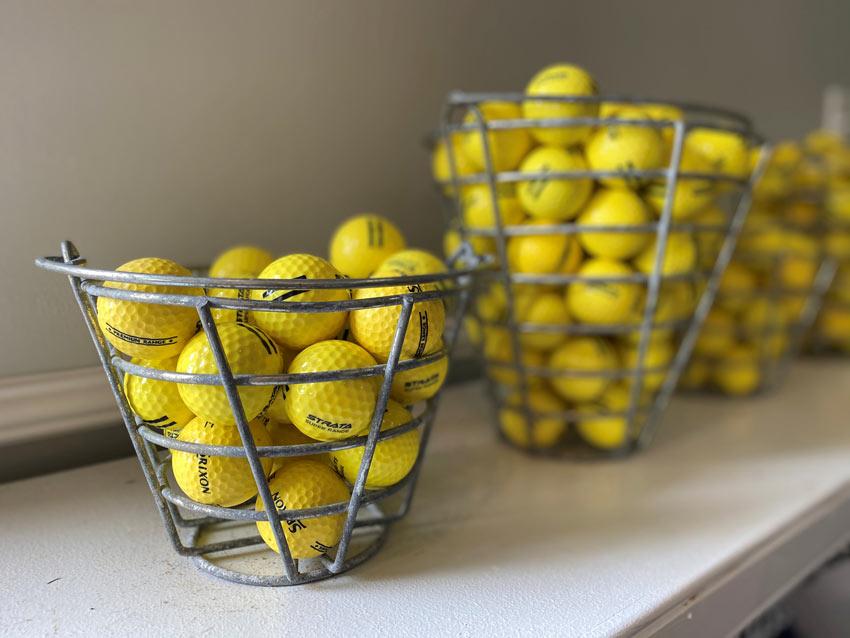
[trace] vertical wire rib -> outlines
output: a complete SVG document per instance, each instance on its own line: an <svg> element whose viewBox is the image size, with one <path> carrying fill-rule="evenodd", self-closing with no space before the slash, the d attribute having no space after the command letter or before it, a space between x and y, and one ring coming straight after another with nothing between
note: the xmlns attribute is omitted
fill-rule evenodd
<svg viewBox="0 0 850 638"><path fill-rule="evenodd" d="M658 226L653 267L648 279L646 299L641 325L635 368L632 372L632 386L630 390L627 424L627 432L632 433L635 429L638 415L646 355L649 346L652 329L654 323L661 281L663 277L662 271L670 230L674 200L683 150L685 130L685 122L677 119L674 123L674 141L669 164L667 169L665 198ZM636 441L633 445L640 447L645 431L654 427L647 416ZM628 436L623 445L629 445ZM671 375L669 368L664 377ZM658 401L659 395L654 400Z"/></svg>
<svg viewBox="0 0 850 638"><path fill-rule="evenodd" d="M269 487L265 471L259 458L257 450L231 370L216 326L211 314L208 302L204 302L197 308L202 327L207 337L227 398L232 410L249 465L261 499L275 540L278 546L286 577L294 583L298 580L299 574L290 552L282 526L281 513L277 509Z"/></svg>
<svg viewBox="0 0 850 638"><path fill-rule="evenodd" d="M346 513L346 518L341 539L339 543L335 560L327 567L330 572L337 573L343 570L357 516L362 498L369 469L373 458L396 370L413 307L413 298L409 295L404 295L390 353L386 363L384 375L371 421L362 459Z"/></svg>
<svg viewBox="0 0 850 638"><path fill-rule="evenodd" d="M790 363L796 359L801 351L804 339L809 332L822 307L826 293L832 284L838 268L838 260L831 256L823 258L816 274L814 281L797 321L794 325L794 330L789 344L777 365L777 375L778 381L783 380L789 369Z"/></svg>
<svg viewBox="0 0 850 638"><path fill-rule="evenodd" d="M729 230L725 237L705 289L699 300L693 316L674 356L673 362L647 418L647 424L652 423L653 427L644 429L638 442L641 448L648 446L653 439L660 415L669 403L672 393L689 358L704 321L713 303L720 281L720 277L725 270L731 259L739 236L751 204L752 196L752 187L756 183L765 167L770 150L766 144L761 152L756 166L738 201L729 226Z"/></svg>
<svg viewBox="0 0 850 638"><path fill-rule="evenodd" d="M528 445L528 450L538 450L534 436L534 415L529 402L527 370L523 361L516 308L508 259L507 242L505 237L499 201L495 169L493 163L488 135L489 127L480 109L476 103L470 110L473 114L479 127L478 132L481 138L488 188L493 209L494 225L496 229L496 246L500 264L500 272L505 288L506 310L506 319L511 341L511 348L513 352L512 366L517 376L517 388L520 399L520 407L524 416Z"/></svg>
<svg viewBox="0 0 850 638"><path fill-rule="evenodd" d="M153 495L157 507L163 520L169 539L176 552L186 554L187 550L180 537L176 526L166 502L162 494L153 464L142 444L142 440L135 427L135 417L124 395L120 380L117 372L110 362L109 345L97 322L97 315L90 297L82 290L80 277L68 276L74 296L83 315L88 330L96 349L135 452L140 462L147 483ZM62 256L67 264L81 259L79 253L71 242L66 241L61 244Z"/></svg>

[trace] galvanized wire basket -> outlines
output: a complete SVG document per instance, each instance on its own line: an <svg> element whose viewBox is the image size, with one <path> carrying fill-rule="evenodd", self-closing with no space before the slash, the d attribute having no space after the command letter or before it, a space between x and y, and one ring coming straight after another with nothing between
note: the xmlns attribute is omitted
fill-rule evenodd
<svg viewBox="0 0 850 638"><path fill-rule="evenodd" d="M694 346L694 352L679 383L684 389L713 389L730 396L742 396L775 389L785 377L790 365L797 358L811 330L835 275L838 264L835 253L830 250L831 234L838 230L822 216L823 209L816 193L805 190L795 190L783 200L755 203L741 233L736 251L721 280L714 302Z"/></svg>
<svg viewBox="0 0 850 638"><path fill-rule="evenodd" d="M62 256L38 258L38 267L67 276L84 317L172 545L177 553L190 557L199 569L221 578L245 584L268 586L282 586L306 583L342 573L372 557L384 542L390 523L404 517L410 506L437 407L439 394L409 408L414 417L409 422L382 432L380 428L396 374L448 358L468 298L473 267L447 269L445 273L375 279L220 279L132 273L88 268L71 242L62 243ZM270 375L232 374L212 313L220 309L290 313L324 313L392 306L401 307L387 363L369 367L322 372ZM336 441L257 447L237 389L244 386L277 386L370 378L381 378L377 402L366 435ZM147 304L196 308L201 328L207 336L220 374L189 374L136 365L110 345L98 323L96 301L99 296ZM121 384L125 374L177 383L221 386L225 391L242 445L214 446L176 440L141 420L133 412ZM313 508L277 510L262 460L305 457L357 447L365 448L348 500ZM170 466L172 450L211 457L247 458L264 511L254 509L252 499L234 508L205 504L190 499L174 484ZM337 301L300 302L295 298L271 301L208 295L170 294L106 287L109 282L203 289L273 290L354 289L402 285L407 290L401 294ZM416 429L420 432L419 451L411 471L399 482L383 489L366 489L366 482L377 444ZM443 349L425 356L400 360L409 319L417 314L417 303L439 299L447 309ZM316 558L293 559L281 522L291 530L305 520L335 514L346 515L340 542ZM268 521L280 555L278 559L257 533L256 521Z"/></svg>
<svg viewBox="0 0 850 638"><path fill-rule="evenodd" d="M448 175L437 183L446 196L449 226L478 253L492 253L499 266L482 274L467 323L472 337L480 342L500 435L507 442L532 453L584 458L624 456L648 445L689 356L701 324L710 307L719 278L731 256L750 203L752 173L729 174L685 158L684 144L687 134L696 129L734 134L748 145L760 142L747 118L723 109L639 98L583 96L452 92L441 118L441 151L447 155ZM530 171L525 163L515 170L494 170L493 137L501 132L598 126L613 135L615 126L655 131L666 144L669 159L659 167L639 169L629 162L605 170L582 167L564 170L543 166ZM657 215L641 223L543 222L533 225L508 221L503 206L501 188L533 188L550 181L619 180L616 186L653 200ZM598 237L642 234L648 236L642 272L630 267L614 275L592 275L570 268L554 272L520 272L513 251L519 238L530 236L571 238L592 232ZM568 296L573 286L602 287L627 283L641 288L628 319L584 321L571 311L567 321L534 321L522 308L522 294L530 288ZM587 117L497 118L484 115L492 102L517 105L527 100L565 104L657 105L678 110L679 117L654 117L638 114ZM609 363L581 365L546 350L541 354L526 346L534 335L554 336L551 341L568 344L590 338L595 348L610 351L603 358ZM697 217L673 219L679 188L711 193L717 217L704 220ZM679 237L689 234L699 253L699 264L686 272L669 272L665 259L671 236ZM493 211L491 225L470 224L467 217L469 187L486 184ZM483 151L484 168L470 169L458 155L456 143L475 134ZM567 391L565 383L591 381L606 390L618 387L618 398L572 399L583 392ZM666 294L676 286L690 296L685 310L671 314L663 309ZM660 334L673 335L663 357L655 356ZM494 313L493 296L504 300ZM491 344L500 338L504 343L501 349Z"/></svg>
<svg viewBox="0 0 850 638"><path fill-rule="evenodd" d="M835 271L831 281L824 279L823 284L829 284L823 293L823 299L816 317L803 345L807 354L845 356L850 354L850 179L850 175L841 175L841 182L827 184L813 192L809 191L809 196L818 206L821 222L820 226L825 252Z"/></svg>

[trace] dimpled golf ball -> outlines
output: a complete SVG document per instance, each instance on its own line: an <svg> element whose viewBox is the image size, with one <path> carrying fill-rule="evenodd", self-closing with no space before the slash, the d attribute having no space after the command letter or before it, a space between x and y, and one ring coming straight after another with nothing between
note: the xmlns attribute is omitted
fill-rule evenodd
<svg viewBox="0 0 850 638"><path fill-rule="evenodd" d="M388 257L405 248L405 240L397 227L385 218L371 213L351 218L338 227L332 238L330 245L330 263L344 275L354 278L366 278Z"/></svg>
<svg viewBox="0 0 850 638"><path fill-rule="evenodd" d="M99 326L110 343L119 351L130 356L153 360L160 360L177 356L196 330L198 319L197 312L194 307L170 306L126 301L101 296L96 300ZM118 267L116 271L125 272L166 275L191 276L192 272L176 263L162 258L143 258L128 262ZM175 286L121 283L105 281L104 287L144 292L183 295L201 295L201 289Z"/></svg>
<svg viewBox="0 0 850 638"><path fill-rule="evenodd" d="M598 94L598 89L594 80L587 71L577 66L569 64L555 64L544 68L535 75L526 86L525 93L529 96L539 95L594 96ZM596 117L599 111L599 104L595 102L566 102L531 100L526 100L522 105L523 116L528 119L548 119ZM531 134L539 143L566 146L584 142L592 131L592 126L567 126L531 129Z"/></svg>
<svg viewBox="0 0 850 638"><path fill-rule="evenodd" d="M282 423L270 420L264 424L271 438L271 445L278 446L291 446L313 444L317 443L316 439L312 439L301 432L292 425L288 423ZM271 472L272 474L276 472L286 464L294 461L306 459L312 460L330 465L330 458L327 453L318 453L309 455L300 456L274 457ZM262 414L258 419L263 420Z"/></svg>
<svg viewBox="0 0 850 638"><path fill-rule="evenodd" d="M137 376L125 372L123 383L124 393L133 412L148 425L164 429L179 430L196 417L182 400L177 383ZM167 371L176 371L178 358L173 357L162 361L152 361L141 359L132 359L132 363L142 366Z"/></svg>
<svg viewBox="0 0 850 638"><path fill-rule="evenodd" d="M248 277L255 277L274 260L273 255L258 246L242 245L227 250L218 256L210 268L208 276L216 278L241 278L246 272Z"/></svg>
<svg viewBox="0 0 850 638"><path fill-rule="evenodd" d="M213 319L216 323L237 322L248 323L252 323L249 311L244 309L210 308ZM246 300L251 298L251 293L250 289L244 288L211 288L206 290L206 296L221 299L231 299ZM239 279L247 279L254 278L256 275L247 271L235 271L228 274L228 278Z"/></svg>
<svg viewBox="0 0 850 638"><path fill-rule="evenodd" d="M396 328L401 315L401 302L396 305L375 307L353 310L350 314L350 328L357 342L372 354L376 359L385 360L389 357ZM445 319L445 308L440 298L414 302L406 330L401 352L401 358L417 357L434 352L439 348ZM406 286L392 286L377 288L360 288L354 291L354 299L361 300L389 296L432 291L439 289L435 284L411 284ZM399 276L396 271L388 270L375 272L374 277L386 277Z"/></svg>
<svg viewBox="0 0 850 638"><path fill-rule="evenodd" d="M391 397L405 406L433 397L443 384L445 380L448 368L448 356L442 356L437 360L419 367L396 372L392 382Z"/></svg>
<svg viewBox="0 0 850 638"><path fill-rule="evenodd" d="M306 435L314 439L325 441L337 440L361 434L368 428L375 408L380 382L378 377L295 384L290 384L286 397L286 410L293 425ZM289 367L290 374L333 371L374 366L378 363L362 346L346 341L329 340L312 345L297 355Z"/></svg>
<svg viewBox="0 0 850 638"><path fill-rule="evenodd" d="M171 464L176 482L188 497L200 503L231 507L242 503L256 495L258 490L247 458L214 456L172 450ZM238 427L216 424L197 417L183 428L177 440L184 442L223 446L243 446ZM249 422L250 431L257 447L271 445L271 438L259 420ZM267 476L272 466L272 458L260 458L264 472Z"/></svg>
<svg viewBox="0 0 850 638"><path fill-rule="evenodd" d="M288 385L274 386L269 403L262 414L270 420L285 423L291 423L285 408L286 397L288 390ZM286 372L297 353L285 348L279 348L282 360L282 371Z"/></svg>
<svg viewBox="0 0 850 638"><path fill-rule="evenodd" d="M345 522L345 512L317 517L301 519L287 518L286 511L304 509L346 502L351 498L348 488L342 479L329 467L319 462L308 460L300 460L285 464L268 483L276 509L283 514L281 524L292 559L303 559L315 557L326 553L339 543ZM257 528L262 538L271 549L280 553L269 522L257 521ZM266 511L263 502L258 499L255 511Z"/></svg>
<svg viewBox="0 0 850 638"><path fill-rule="evenodd" d="M270 335L278 343L290 349L299 350L323 340L332 338L343 328L348 315L347 311L314 313L254 311L252 315L254 322ZM292 254L276 260L260 273L259 279L340 279L343 275L326 260L307 254ZM275 289L271 290L251 290L251 298L257 300L284 302L323 302L350 300L350 292L346 289L298 289L286 290Z"/></svg>
<svg viewBox="0 0 850 638"><path fill-rule="evenodd" d="M365 484L366 489L377 489L393 485L405 478L415 464L419 450L419 430L413 430L389 439L379 441L376 446ZM364 446L329 452L333 467L344 478L352 484L356 481L365 450ZM410 412L397 402L389 399L381 427L381 433L410 422L413 418Z"/></svg>
<svg viewBox="0 0 850 638"><path fill-rule="evenodd" d="M233 375L252 374L268 375L282 373L282 360L279 350L270 337L257 327L242 323L225 323L217 326L223 350ZM234 425L236 421L224 390L223 386L182 384L177 385L184 403L197 415L220 425ZM179 372L194 374L219 374L218 369L206 333L200 332L186 346L178 359L177 368ZM238 392L247 420L253 419L264 410L272 398L273 386L243 386L238 386Z"/></svg>

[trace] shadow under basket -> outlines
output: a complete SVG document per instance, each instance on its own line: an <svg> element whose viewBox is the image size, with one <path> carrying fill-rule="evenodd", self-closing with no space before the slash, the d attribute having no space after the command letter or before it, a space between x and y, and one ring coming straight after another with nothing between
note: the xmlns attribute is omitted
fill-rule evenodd
<svg viewBox="0 0 850 638"><path fill-rule="evenodd" d="M287 586L327 578L346 571L375 555L385 540L391 523L403 517L410 507L438 403L439 391L429 398L407 405L412 419L382 432L381 427L396 375L443 361L445 371L469 292L473 268L447 268L445 273L372 279L215 279L206 277L147 274L88 268L71 242L63 242L61 256L37 258L36 266L67 276L97 350L135 450L175 551L190 558L199 569L226 580L252 585ZM388 360L377 365L324 372L264 374L233 374L213 313L222 310L285 313L322 313L352 311L368 308L391 308L398 313ZM246 386L269 387L272 394L290 385L335 382L371 378L379 388L367 430L352 438L281 445L257 445L238 390ZM136 304L188 307L196 312L214 359L218 374L189 374L142 365L116 350L101 330L97 314L97 300L100 296ZM180 440L136 417L123 389L123 377L127 375L173 383L220 387L225 394L241 443L234 445L211 445ZM274 498L269 486L270 464L362 447L362 460L345 485L351 497L321 506L289 509ZM231 508L190 499L176 483L172 469L172 454L178 452L204 458L247 459L257 495ZM366 489L366 480L379 443L416 430L420 439L414 463L404 478L388 487ZM443 347L433 353L407 358L401 356L411 316L418 322L421 304L438 301L445 310ZM292 558L288 537L313 519L334 515L344 518L338 543L324 547L316 557ZM393 287L391 293L371 298L302 302L294 295L282 295L280 299L252 299L250 291L352 290ZM281 552L272 551L258 532L257 522L270 522L271 535ZM211 295L209 289L224 289L246 293L220 296Z"/></svg>
<svg viewBox="0 0 850 638"><path fill-rule="evenodd" d="M465 324L471 340L478 343L495 412L493 422L500 437L507 443L532 454L585 459L621 458L649 446L713 300L720 276L729 261L750 204L752 182L761 169L767 150L750 153L751 147L762 143L746 117L720 108L641 98L452 92L444 108L438 151L447 156L446 178L436 183L444 196L449 228L477 254L490 254L498 266L480 273ZM697 132L731 137L749 162L750 155L760 159L742 173L725 173L696 154L689 140ZM641 167L626 161L606 167L590 154L631 134L660 146L656 165ZM570 105L606 104L608 115L534 118L506 115L530 102ZM634 211L630 221L605 220L595 215L618 196ZM586 129L583 141L558 146L538 131ZM528 134L524 155L509 166L510 145L519 130ZM549 217L560 202L583 198L583 203ZM537 259L554 245L561 254L557 260ZM486 220L480 213L482 197L493 208ZM655 114L630 107L652 105ZM614 241L620 254L609 254ZM577 197L578 183L587 193Z"/></svg>

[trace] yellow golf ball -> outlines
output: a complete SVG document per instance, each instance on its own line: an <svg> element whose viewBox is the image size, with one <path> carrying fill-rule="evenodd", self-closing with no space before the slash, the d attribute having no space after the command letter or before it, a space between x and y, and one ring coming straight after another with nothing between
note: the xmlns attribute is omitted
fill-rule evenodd
<svg viewBox="0 0 850 638"><path fill-rule="evenodd" d="M529 274L545 274L562 273L569 274L577 270L583 256L581 248L576 238L570 235L553 233L537 235L519 235L511 237L508 242L509 268L514 272ZM535 226L551 224L551 220L537 219L528 221L527 225Z"/></svg>
<svg viewBox="0 0 850 638"><path fill-rule="evenodd" d="M403 434L377 443L365 483L366 489L377 489L391 486L405 478L415 464L419 450L419 431L414 429ZM330 455L333 466L340 475L350 483L355 483L364 456L365 446L332 451ZM388 400L380 432L385 432L410 422L413 418L412 414L396 401Z"/></svg>
<svg viewBox="0 0 850 638"><path fill-rule="evenodd" d="M609 373L619 368L619 359L615 350L607 339L596 337L575 337L570 338L550 354L548 365L554 371L582 372L581 376L554 376L551 380L552 387L563 398L569 401L582 402L594 401L599 398L612 381Z"/></svg>
<svg viewBox="0 0 850 638"><path fill-rule="evenodd" d="M396 372L392 384L391 397L403 405L410 405L433 397L442 386L447 374L449 361L448 356L444 356L439 359L423 366L403 371Z"/></svg>
<svg viewBox="0 0 850 638"><path fill-rule="evenodd" d="M534 75L526 87L524 92L529 96L598 96L598 89L594 80L584 69L572 64L554 64L546 67ZM562 102L534 100L528 99L522 103L522 115L527 119L546 119L596 117L599 111L599 104L595 102ZM585 141L592 130L592 126L561 126L531 129L531 135L541 144L564 146L571 146Z"/></svg>
<svg viewBox="0 0 850 638"><path fill-rule="evenodd" d="M190 453L172 449L171 464L176 482L188 497L200 503L230 507L241 504L257 494L258 490L247 459L238 457L224 457ZM199 417L194 419L181 430L177 440L184 442L223 446L243 446L238 427L216 424ZM271 439L260 421L254 420L249 423L249 428L257 447L271 445ZM260 458L266 476L271 471L272 458Z"/></svg>
<svg viewBox="0 0 850 638"><path fill-rule="evenodd" d="M331 338L340 332L346 321L348 315L347 311L314 313L256 311L251 314L255 323L270 335L277 342L290 349L299 350L317 342ZM338 279L342 277L339 271L328 262L321 258L306 254L291 254L275 261L261 272L259 279ZM305 289L275 290L251 290L251 299L268 301L317 302L341 301L350 299L350 292L346 289Z"/></svg>
<svg viewBox="0 0 850 638"><path fill-rule="evenodd" d="M401 316L401 304L388 306L372 307L355 310L350 313L350 327L356 341L378 359L384 360L388 359L397 325ZM402 358L416 357L431 353L437 350L441 341L445 317L445 308L440 298L414 302L400 353ZM405 286L392 286L377 288L360 288L354 291L354 299L360 300L412 293L433 291L439 288L434 284L412 284ZM391 270L375 272L374 277L378 278L397 276L398 272Z"/></svg>
<svg viewBox="0 0 850 638"><path fill-rule="evenodd" d="M702 177L683 177L677 177L671 212L671 219L678 221L692 218L713 201L717 192L714 182ZM683 153L678 169L679 173L689 173L707 175L711 174L713 170L708 160L695 150L690 150ZM667 195L668 183L665 177L652 180L648 185L645 194L646 200L655 212L660 215L663 210Z"/></svg>
<svg viewBox="0 0 850 638"><path fill-rule="evenodd" d="M624 174L630 171L639 170L651 170L661 168L664 163L664 142L657 129L643 126L613 123L601 126L591 135L586 148L587 165L593 170L623 173L623 176L611 177L600 177L599 181L608 186L638 188L647 183L646 179ZM637 121L651 119L642 110L631 107L625 107L615 112L615 117L622 120L633 120Z"/></svg>
<svg viewBox="0 0 850 638"><path fill-rule="evenodd" d="M673 105L652 103L640 104L638 108L654 120L659 121L668 121L672 122L685 120L685 115L681 109ZM664 156L669 157L672 150L675 138L675 129L671 126L665 128L657 129L659 132L664 142L665 150Z"/></svg>
<svg viewBox="0 0 850 638"><path fill-rule="evenodd" d="M337 270L344 275L354 278L366 278L386 259L395 253L405 248L405 240L396 226L383 217L371 213L352 217L338 227L330 242L330 261Z"/></svg>
<svg viewBox="0 0 850 638"><path fill-rule="evenodd" d="M377 271L395 270L404 275L418 275L443 273L447 271L445 263L438 257L432 253L421 249L408 248L400 251L394 254L382 262L376 270Z"/></svg>
<svg viewBox="0 0 850 638"><path fill-rule="evenodd" d="M520 322L554 326L560 326L569 323L570 317L563 295L555 292L547 292L539 293L532 292L524 294L517 295L514 300L515 319ZM566 338L566 334L562 333L542 332L525 332L520 334L520 341L523 346L537 350L550 350L561 344Z"/></svg>
<svg viewBox="0 0 850 638"><path fill-rule="evenodd" d="M287 413L293 425L306 435L314 439L326 441L337 440L361 434L368 428L376 403L380 380L376 377L297 384L289 384L285 405ZM377 361L359 345L347 341L327 340L310 346L298 354L289 367L289 373L310 373L369 367L377 365Z"/></svg>
<svg viewBox="0 0 850 638"><path fill-rule="evenodd" d="M129 356L152 360L161 360L177 356L196 330L198 315L195 307L169 306L126 301L100 296L97 300L97 316L99 325L105 337L119 351ZM118 267L116 271L162 275L192 276L189 270L169 260L157 258L143 258L128 262ZM197 288L140 284L133 284L105 281L103 287L150 293L185 295L201 295L203 290Z"/></svg>
<svg viewBox="0 0 850 638"><path fill-rule="evenodd" d="M448 147L443 139L439 139L432 152L431 163L432 178L438 183L444 184L442 190L445 195L451 197L455 194L453 187L447 183L452 180L452 166L449 156ZM466 156L462 149L462 135L458 133L453 136L453 144L452 144L454 167L457 178L462 178L477 173L476 167ZM461 188L461 193L465 189Z"/></svg>
<svg viewBox="0 0 850 638"><path fill-rule="evenodd" d="M264 249L255 246L241 245L229 249L219 255L210 267L209 277L222 278L241 278L245 272L248 277L255 277L274 260L273 255Z"/></svg>
<svg viewBox="0 0 850 638"><path fill-rule="evenodd" d="M648 344L642 366L643 372L641 389L653 392L659 389L667 375L669 366L675 354L675 349L669 339L660 338L651 340ZM623 366L628 369L636 369L639 364L639 346L628 344L623 347L621 354ZM626 378L626 385L629 385L630 379Z"/></svg>
<svg viewBox="0 0 850 638"><path fill-rule="evenodd" d="M733 312L738 312L744 309L750 302L758 284L758 277L751 269L737 262L733 261L728 264L720 279L716 295L716 303L723 308Z"/></svg>
<svg viewBox="0 0 850 638"><path fill-rule="evenodd" d="M716 363L712 373L712 378L716 386L727 394L735 396L750 394L757 390L761 380L761 373L758 360L758 352L753 346L745 344L736 344L725 352L723 357Z"/></svg>
<svg viewBox="0 0 850 638"><path fill-rule="evenodd" d="M268 420L265 425L271 441L268 445L279 446L291 446L312 444L318 442L304 434L290 423L284 423L272 420ZM306 459L329 464L330 460L328 453L318 453L302 456L277 457L272 459L271 475L275 473L286 464L294 461ZM263 420L262 414L258 419Z"/></svg>
<svg viewBox="0 0 850 638"><path fill-rule="evenodd" d="M217 323L237 322L246 323L253 323L249 310L239 309L211 308L212 319ZM252 298L250 289L244 288L211 288L206 291L206 296L222 299L235 299L244 300ZM233 271L228 274L227 278L242 279L256 278L256 275L247 271Z"/></svg>
<svg viewBox="0 0 850 638"><path fill-rule="evenodd" d="M622 383L612 383L595 404L581 404L576 407L577 411L585 415L576 422L576 430L581 438L593 447L602 450L612 450L622 447L628 437L628 420L626 416L602 415L603 412L625 412L628 408L630 401L630 393L627 386Z"/></svg>
<svg viewBox="0 0 850 638"><path fill-rule="evenodd" d="M499 186L495 206L489 184L479 184L468 187L461 198L461 212L467 226L471 228L493 228L497 217L495 209L498 205L499 213L498 218L501 226L507 226L519 224L524 218L525 214L516 195L513 185L503 184Z"/></svg>
<svg viewBox="0 0 850 638"><path fill-rule="evenodd" d="M596 282L592 280L598 278L628 276L635 273L627 264L611 259L594 258L586 261L579 269L577 273L584 280L569 284L566 290L566 301L570 314L580 321L592 324L625 322L641 297L642 289L638 283Z"/></svg>
<svg viewBox="0 0 850 638"><path fill-rule="evenodd" d="M282 372L282 359L277 347L272 339L256 326L240 323L225 323L217 326L223 350L233 375L252 374L278 374ZM180 395L187 407L196 415L220 425L234 425L236 420L222 386L185 384L181 383L178 387ZM201 332L191 339L181 353L177 363L177 371L192 374L215 374L219 373L207 335ZM238 386L238 392L247 419L252 420L269 404L274 390L272 386L243 386Z"/></svg>
<svg viewBox="0 0 850 638"><path fill-rule="evenodd" d="M297 460L283 466L268 483L276 509L284 514L281 524L286 542L293 559L312 558L326 553L340 542L346 516L344 512L324 516L302 519L290 519L285 512L347 502L350 497L350 492L342 479L328 466L312 460ZM257 528L260 535L269 547L276 552L280 552L269 522L257 521ZM255 506L255 511L266 511L263 503L259 498Z"/></svg>
<svg viewBox="0 0 850 638"><path fill-rule="evenodd" d="M736 320L734 315L720 307L715 306L710 310L703 323L698 337L695 342L693 351L697 355L708 357L716 357L721 356L734 346Z"/></svg>
<svg viewBox="0 0 850 638"><path fill-rule="evenodd" d="M519 383L519 374L514 368L491 364L496 363L515 364L515 352L510 331L502 327L488 326L484 332L484 343L483 352L487 374L494 382L513 387ZM525 368L541 368L545 366L545 356L542 352L520 346L520 353L519 360ZM526 383L530 386L540 386L545 381L540 377L527 370L526 375Z"/></svg>
<svg viewBox="0 0 850 638"><path fill-rule="evenodd" d="M682 232L671 232L668 237L665 253L662 263L661 274L665 276L689 273L695 269L697 264L697 253L696 244L691 234ZM638 271L648 275L652 274L654 269L656 246L657 239L653 238L649 245L633 260Z"/></svg>
<svg viewBox="0 0 850 638"><path fill-rule="evenodd" d="M567 427L567 422L561 417L546 413L556 413L566 411L566 406L562 400L547 389L541 387L528 390L527 397L529 409L534 413L530 425L522 408L521 395L516 391L508 397L506 404L500 411L499 418L501 431L507 440L520 447L548 448L554 446L560 439Z"/></svg>
<svg viewBox="0 0 850 638"><path fill-rule="evenodd" d="M544 146L531 151L519 167L520 172L541 174L517 184L517 195L522 206L530 215L551 220L562 221L574 218L590 196L593 186L593 181L587 177L575 178L551 178L547 174L574 171L586 171L588 167L580 152L551 146Z"/></svg>
<svg viewBox="0 0 850 638"><path fill-rule="evenodd" d="M710 129L697 128L689 132L685 137L684 146L685 151L698 153L706 159L715 173L727 175L738 178L747 178L749 170L749 155L746 142L743 137L733 132ZM725 188L721 183L720 188Z"/></svg>
<svg viewBox="0 0 850 638"><path fill-rule="evenodd" d="M269 402L264 410L262 414L270 420L285 423L290 423L289 417L286 413L285 406L286 396L288 389L288 385L274 386ZM297 353L284 348L279 347L282 360L282 371L286 372Z"/></svg>
<svg viewBox="0 0 850 638"><path fill-rule="evenodd" d="M178 430L182 428L190 421L195 418L195 414L186 406L181 397L176 383L137 376L126 373L123 380L123 390L129 404L134 413L147 424L158 428ZM178 358L174 357L166 360L154 361L133 358L131 362L146 367L169 371L176 371Z"/></svg>
<svg viewBox="0 0 850 638"><path fill-rule="evenodd" d="M603 226L644 225L650 223L650 215L642 199L631 190L602 188L595 193L577 220L578 226ZM650 235L646 233L606 231L581 232L577 237L584 250L592 256L613 259L628 259L640 253L650 240Z"/></svg>
<svg viewBox="0 0 850 638"><path fill-rule="evenodd" d="M529 133L523 129L489 130L486 135L490 153L489 157L494 173L515 169L531 147L532 143ZM486 156L482 136L483 128L464 132L462 140L463 152L473 165L482 170L486 168ZM479 105L480 114L485 122L518 119L523 116L519 105L507 102L487 102ZM480 123L476 115L471 109L464 118L464 124Z"/></svg>

